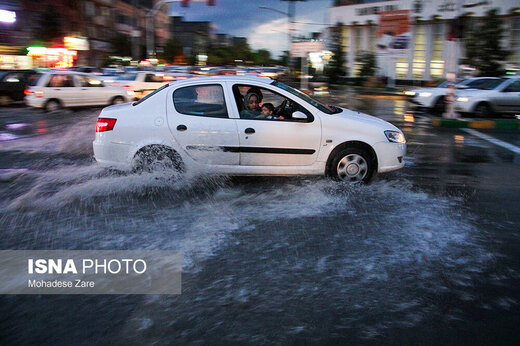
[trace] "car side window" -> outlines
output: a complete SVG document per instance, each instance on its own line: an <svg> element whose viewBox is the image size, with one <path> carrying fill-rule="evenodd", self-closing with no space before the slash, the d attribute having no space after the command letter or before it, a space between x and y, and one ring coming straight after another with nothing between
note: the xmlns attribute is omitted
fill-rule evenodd
<svg viewBox="0 0 520 346"><path fill-rule="evenodd" d="M24 80L24 77L22 73L18 73L14 72L16 73L9 73L5 76L4 81L4 82L13 83L18 83Z"/></svg>
<svg viewBox="0 0 520 346"><path fill-rule="evenodd" d="M302 121L300 120L292 119L292 114L297 111L300 111L307 115L308 119L306 121L310 122L313 121L313 116L308 110L296 102L288 98L269 89L259 87L250 85L235 84L233 87L233 92L239 113L241 118L246 119L293 121Z"/></svg>
<svg viewBox="0 0 520 346"><path fill-rule="evenodd" d="M520 80L518 80L508 86L504 91L505 92L520 92Z"/></svg>
<svg viewBox="0 0 520 346"><path fill-rule="evenodd" d="M145 82L163 82L164 80L163 76L159 75L151 74L147 74L145 78Z"/></svg>
<svg viewBox="0 0 520 346"><path fill-rule="evenodd" d="M228 114L224 96L222 85L208 84L210 85L201 85L185 87L177 89L173 94L173 100L175 109L181 114L206 117L228 118Z"/></svg>
<svg viewBox="0 0 520 346"><path fill-rule="evenodd" d="M72 76L73 75L65 75L55 74L57 75L52 75L49 81L47 86L50 87L74 87L74 82Z"/></svg>

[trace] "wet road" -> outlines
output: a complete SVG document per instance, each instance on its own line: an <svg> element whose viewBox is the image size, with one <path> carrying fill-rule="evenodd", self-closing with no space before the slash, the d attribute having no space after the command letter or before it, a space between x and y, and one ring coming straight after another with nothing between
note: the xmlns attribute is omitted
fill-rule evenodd
<svg viewBox="0 0 520 346"><path fill-rule="evenodd" d="M408 138L408 153L404 170L379 176L369 186L351 186L334 183L324 178L203 178L195 176L170 178L147 175L121 175L98 168L92 158L91 142L98 110L89 109L48 115L18 107L0 109L0 211L0 249L174 249L183 251L183 293L177 296L0 296L1 336L8 343L108 343L207 344L240 343L419 343L423 344L460 343L477 344L518 343L520 268L519 201L520 155L463 130L432 128L427 115L408 109L405 101L353 99L335 101L378 116L399 126ZM519 146L519 134L511 132L484 132L491 137Z"/></svg>

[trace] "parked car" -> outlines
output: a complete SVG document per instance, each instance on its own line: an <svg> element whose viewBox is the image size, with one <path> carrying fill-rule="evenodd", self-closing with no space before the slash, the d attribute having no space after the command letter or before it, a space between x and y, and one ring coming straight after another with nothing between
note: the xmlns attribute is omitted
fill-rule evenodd
<svg viewBox="0 0 520 346"><path fill-rule="evenodd" d="M94 106L116 104L128 102L134 99L134 93L123 88L103 85L103 82L89 74L85 73L65 71L54 71L41 74L29 83L29 88L25 90L25 103L29 106L37 108L43 108L47 111L54 111L63 107Z"/></svg>
<svg viewBox="0 0 520 346"><path fill-rule="evenodd" d="M455 104L455 110L462 114L473 114L477 117L488 117L496 113L507 114L520 114L520 77L506 77L487 81L487 83L481 85L479 89L469 89L458 92Z"/></svg>
<svg viewBox="0 0 520 346"><path fill-rule="evenodd" d="M24 91L31 76L36 75L36 71L28 69L29 70L12 70L4 71L0 73L0 106L8 105L15 101L22 101L24 98Z"/></svg>
<svg viewBox="0 0 520 346"><path fill-rule="evenodd" d="M110 85L121 87L124 87L125 89L133 91L137 99L141 98L152 92L163 85L169 81L165 79L165 73L157 73L150 71L136 71L134 72L128 72L121 75L114 80Z"/></svg>
<svg viewBox="0 0 520 346"><path fill-rule="evenodd" d="M406 143L403 133L392 124L375 117L335 106L324 105L301 92L282 83L265 78L233 76L215 76L190 79L169 83L136 103L113 106L103 109L98 119L93 147L96 160L102 166L125 170L148 170L158 166L190 171L240 175L329 175L337 179L354 182L368 182L375 172L383 173L403 168ZM255 93L262 103L272 103L275 109L274 116L270 118L249 118L244 99L250 100Z"/></svg>
<svg viewBox="0 0 520 346"><path fill-rule="evenodd" d="M430 110L435 113L439 114L445 112L446 102L445 97L448 90L448 85L453 82L445 81L435 87L429 88L423 88L410 90L405 92L405 95L410 96L409 101L419 106ZM479 87L485 84L490 80L496 80L496 77L477 77L463 80L458 82L455 86L456 90L463 89L481 88Z"/></svg>

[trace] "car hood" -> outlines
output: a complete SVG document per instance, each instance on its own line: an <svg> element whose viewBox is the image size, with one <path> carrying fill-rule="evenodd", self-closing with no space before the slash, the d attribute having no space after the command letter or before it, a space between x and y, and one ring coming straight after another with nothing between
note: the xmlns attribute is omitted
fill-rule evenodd
<svg viewBox="0 0 520 346"><path fill-rule="evenodd" d="M418 89L413 89L409 91L413 92L417 93L416 94L428 92L432 93L436 93L445 92L446 90L446 88L422 88Z"/></svg>
<svg viewBox="0 0 520 346"><path fill-rule="evenodd" d="M466 89L462 90L457 90L456 96L457 95L458 97L462 96L467 97L472 97L484 95L489 93L491 90L471 89Z"/></svg>
<svg viewBox="0 0 520 346"><path fill-rule="evenodd" d="M355 111L340 107L334 106L342 110L342 112L331 115L331 117L335 117L339 119L344 119L351 122L355 122L368 125L372 125L385 130L400 130L390 123L377 117L366 114L361 112Z"/></svg>

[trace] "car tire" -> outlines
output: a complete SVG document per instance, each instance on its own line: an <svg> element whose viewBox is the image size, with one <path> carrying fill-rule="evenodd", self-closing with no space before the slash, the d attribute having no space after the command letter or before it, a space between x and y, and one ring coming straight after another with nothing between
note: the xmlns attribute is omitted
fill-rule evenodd
<svg viewBox="0 0 520 346"><path fill-rule="evenodd" d="M335 180L353 183L367 183L371 180L375 170L375 163L373 157L364 149L356 147L347 147L340 150L333 158L330 165L328 174Z"/></svg>
<svg viewBox="0 0 520 346"><path fill-rule="evenodd" d="M474 113L477 118L486 118L490 116L491 114L491 109L487 103L481 102L483 103L479 103L475 108Z"/></svg>
<svg viewBox="0 0 520 346"><path fill-rule="evenodd" d="M440 114L444 113L446 109L446 105L445 98L442 96L438 98L435 103L434 106L433 110L435 114Z"/></svg>
<svg viewBox="0 0 520 346"><path fill-rule="evenodd" d="M132 163L132 170L136 173L149 172L147 173L162 171L173 171L181 173L184 172L184 165L179 154L170 148L163 146L150 146L140 150L135 156Z"/></svg>
<svg viewBox="0 0 520 346"><path fill-rule="evenodd" d="M125 103L125 99L121 96L117 96L113 98L111 103L112 105Z"/></svg>
<svg viewBox="0 0 520 346"><path fill-rule="evenodd" d="M59 110L61 107L61 105L59 101L54 99L50 100L48 100L45 104L44 108L46 112L53 112Z"/></svg>

